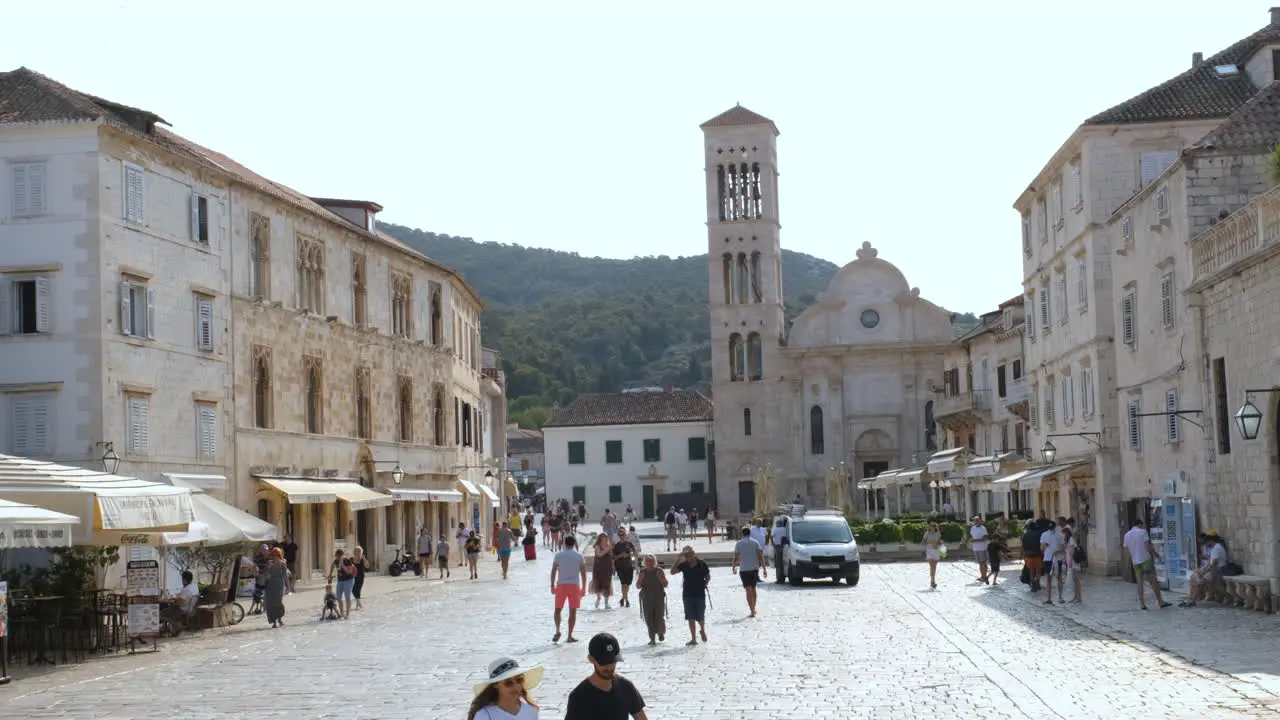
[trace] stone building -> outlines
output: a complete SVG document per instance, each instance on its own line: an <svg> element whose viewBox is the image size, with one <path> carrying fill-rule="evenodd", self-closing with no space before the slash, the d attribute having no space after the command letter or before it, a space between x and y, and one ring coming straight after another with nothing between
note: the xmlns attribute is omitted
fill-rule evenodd
<svg viewBox="0 0 1280 720"><path fill-rule="evenodd" d="M776 126L768 119L738 105L703 124L707 203L710 307L715 417L716 496L720 513L735 515L752 511L756 471L772 465L779 499L798 493L813 502L825 502L827 471L841 467L850 479L870 477L888 469L907 467L912 456L937 449L932 420L933 387L941 381L942 358L954 337L950 313L924 299L899 271L865 241L854 260L839 271L824 294L788 328L784 324L778 204ZM914 505L928 502L924 491L916 487Z"/></svg>
<svg viewBox="0 0 1280 720"><path fill-rule="evenodd" d="M1019 295L980 317L980 324L957 339L944 355L941 385L938 389L932 415L945 438L944 448L967 448L965 465L954 472L955 480L945 476L924 478L924 484L934 497L931 507L942 507L948 503L981 514L1004 510L1032 510L1034 489L1007 486L993 481L1024 469L1030 456L1027 444L1028 414L1023 342L1025 325L1023 296Z"/></svg>
<svg viewBox="0 0 1280 720"><path fill-rule="evenodd" d="M1193 273L1185 240L1263 190L1260 160L1229 150L1214 134L1231 125L1231 117L1268 96L1280 62L1280 10L1272 10L1271 24L1207 59L1196 52L1189 70L1085 121L1060 148L1014 204L1022 217L1021 248L1024 260L1031 415L1031 446L1039 454L1048 442L1055 449L1054 465L1038 473L1040 507L1051 513L1071 515L1085 531L1093 570L1119 570L1119 536L1173 481L1179 495L1196 496L1208 486L1208 438L1195 428L1206 397L1195 331L1197 310L1182 295Z"/></svg>
<svg viewBox="0 0 1280 720"><path fill-rule="evenodd" d="M296 535L303 581L326 567L333 548L363 545L377 565L424 526L434 532L460 520L488 528L505 491L498 462L505 453L505 404L500 371L483 367L479 319L483 303L459 275L376 230L377 203L307 197L163 128L158 115L85 95L27 69L0 74L1 195L0 256L6 337L0 340L0 386L5 389L4 438L12 453L89 465L108 442L123 460L119 472L149 479L166 473L206 489Z"/></svg>

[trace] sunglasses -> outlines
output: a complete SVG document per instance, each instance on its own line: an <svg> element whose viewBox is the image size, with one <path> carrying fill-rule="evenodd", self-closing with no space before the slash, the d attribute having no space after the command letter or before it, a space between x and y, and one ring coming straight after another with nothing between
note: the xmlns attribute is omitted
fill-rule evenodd
<svg viewBox="0 0 1280 720"><path fill-rule="evenodd" d="M511 687L514 686L522 686L524 681L524 676L515 676L517 677L509 678L504 680L499 683L503 686Z"/></svg>

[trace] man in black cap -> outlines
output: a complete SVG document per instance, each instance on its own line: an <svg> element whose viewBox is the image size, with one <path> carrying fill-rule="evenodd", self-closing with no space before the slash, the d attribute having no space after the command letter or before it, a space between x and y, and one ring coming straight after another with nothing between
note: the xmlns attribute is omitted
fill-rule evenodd
<svg viewBox="0 0 1280 720"><path fill-rule="evenodd" d="M593 666L593 673L580 683L569 695L565 720L647 720L644 701L632 682L616 673L616 664L623 660L617 639L610 633L600 633L591 638L588 645L589 659Z"/></svg>

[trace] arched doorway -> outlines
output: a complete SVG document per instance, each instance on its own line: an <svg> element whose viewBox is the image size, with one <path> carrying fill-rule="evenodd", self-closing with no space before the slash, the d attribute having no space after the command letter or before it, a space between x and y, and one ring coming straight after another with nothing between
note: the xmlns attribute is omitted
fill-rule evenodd
<svg viewBox="0 0 1280 720"><path fill-rule="evenodd" d="M382 508L372 508L352 513L353 534L355 544L363 549L372 567L377 570L379 564L379 550L377 538L378 519L377 514L382 512ZM355 474L362 486L372 488L376 486L376 467L371 450L366 446L361 446L357 454Z"/></svg>
<svg viewBox="0 0 1280 720"><path fill-rule="evenodd" d="M855 470L856 477L862 479L874 477L885 471L896 467L898 452L892 436L886 431L874 428L866 430L859 435L854 444ZM897 489L875 490L863 491L874 493L870 503L875 512L882 513L890 509L886 494L897 494ZM851 490L850 497L860 498L856 491ZM861 506L867 506L867 498L862 498Z"/></svg>

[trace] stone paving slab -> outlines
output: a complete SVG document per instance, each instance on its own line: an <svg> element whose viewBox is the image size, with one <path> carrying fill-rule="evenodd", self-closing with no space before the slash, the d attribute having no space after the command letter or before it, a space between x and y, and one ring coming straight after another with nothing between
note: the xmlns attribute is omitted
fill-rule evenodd
<svg viewBox="0 0 1280 720"><path fill-rule="evenodd" d="M234 628L166 643L159 653L100 661L24 678L0 690L0 718L130 718L157 716L188 718L461 718L477 676L494 656L508 654L547 666L546 682L534 692L546 718L563 717L564 697L588 672L585 641L594 631L612 631L624 645L623 672L636 682L651 707L650 718L775 718L779 720L841 718L1208 718L1277 717L1268 661L1249 658L1254 673L1231 674L1207 661L1227 657L1227 644L1237 632L1260 632L1263 615L1243 621L1244 629L1223 624L1229 611L1119 610L1127 583L1091 579L1084 607L1050 607L1034 601L1016 581L997 589L970 583L972 566L957 562L939 569L940 588L929 590L925 564L868 565L859 587L810 582L800 589L770 583L761 587L761 618L747 619L740 584L725 570L713 570L710 643L686 648L680 617L679 578L672 578L670 633L664 645L648 647L637 609L583 609L579 645L551 644L549 557L533 562L513 561L511 581L499 580L495 562L482 563L482 580L425 581L415 578L372 578L366 588L366 609L347 621L319 623L319 592L305 592L289 597L288 627L271 631L260 616ZM1174 642L1187 622L1203 633L1217 633L1223 645L1197 666L1171 652L1117 636L1147 633L1156 642Z"/></svg>

